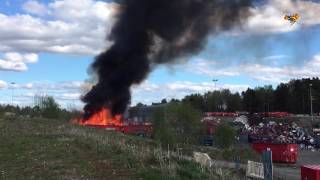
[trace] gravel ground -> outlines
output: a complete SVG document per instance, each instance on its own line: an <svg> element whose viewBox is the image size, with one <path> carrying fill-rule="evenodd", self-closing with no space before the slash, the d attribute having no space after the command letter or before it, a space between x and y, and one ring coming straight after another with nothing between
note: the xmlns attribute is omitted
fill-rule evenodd
<svg viewBox="0 0 320 180"><path fill-rule="evenodd" d="M299 180L301 179L300 174L300 167L301 165L312 164L320 164L320 151L314 151L316 152L308 151L300 151L299 154L298 161L297 163L292 165L284 164L274 164L274 175L276 180L280 179L283 180ZM235 168L235 164L231 162L221 161L215 161L215 164L219 167L231 168ZM239 166L243 169L246 169L247 164L242 164Z"/></svg>

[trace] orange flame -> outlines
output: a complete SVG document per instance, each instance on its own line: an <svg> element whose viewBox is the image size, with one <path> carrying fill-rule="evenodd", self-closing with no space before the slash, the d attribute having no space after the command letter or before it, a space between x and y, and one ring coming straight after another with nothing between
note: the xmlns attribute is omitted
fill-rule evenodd
<svg viewBox="0 0 320 180"><path fill-rule="evenodd" d="M120 115L120 114L113 117L109 109L105 108L104 108L94 114L88 119L76 119L72 121L74 123L87 126L122 126L122 115Z"/></svg>

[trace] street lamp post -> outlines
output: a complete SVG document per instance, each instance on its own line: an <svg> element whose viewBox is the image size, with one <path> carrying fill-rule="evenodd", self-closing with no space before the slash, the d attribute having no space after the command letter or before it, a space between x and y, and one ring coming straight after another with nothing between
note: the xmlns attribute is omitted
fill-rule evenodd
<svg viewBox="0 0 320 180"><path fill-rule="evenodd" d="M309 86L310 94L310 106L311 120L313 123L313 104L312 100L313 102L312 93L312 85L310 82Z"/></svg>
<svg viewBox="0 0 320 180"><path fill-rule="evenodd" d="M216 85L218 81L218 79L212 79L212 80L214 83L214 88L213 92L218 91L216 89ZM208 99L205 99L206 103L205 101L207 107L207 111L209 111L209 108ZM210 94L209 93L209 95L210 95ZM207 96L207 98L208 98L208 97Z"/></svg>
<svg viewBox="0 0 320 180"><path fill-rule="evenodd" d="M212 80L214 83L214 91L216 91L216 85L218 81L218 79L214 79Z"/></svg>

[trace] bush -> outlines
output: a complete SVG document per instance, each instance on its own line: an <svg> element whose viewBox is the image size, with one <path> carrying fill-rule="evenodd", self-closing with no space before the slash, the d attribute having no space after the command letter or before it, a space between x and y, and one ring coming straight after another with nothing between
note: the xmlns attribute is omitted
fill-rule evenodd
<svg viewBox="0 0 320 180"><path fill-rule="evenodd" d="M236 132L235 131L232 127L226 124L222 124L220 125L219 125L215 134L215 141L218 146L222 148L228 148L234 143L235 139Z"/></svg>
<svg viewBox="0 0 320 180"><path fill-rule="evenodd" d="M175 144L176 142L176 140L173 132L171 128L170 129L170 125L164 116L165 116L164 111L161 109L157 110L156 110L153 115L154 135L154 139L158 141L160 143L164 145L170 144L171 145Z"/></svg>
<svg viewBox="0 0 320 180"><path fill-rule="evenodd" d="M194 144L198 144L201 135L203 131L203 126L200 121L201 117L201 113L188 104L184 104L170 103L161 108L154 112L153 117L154 123L153 121L154 127L154 135L155 139L159 141L164 145L168 144L173 145L177 142L181 143Z"/></svg>
<svg viewBox="0 0 320 180"><path fill-rule="evenodd" d="M198 144L201 136L202 132L204 132L202 122L201 124L200 118L201 120L201 112L195 109L190 105L188 104L179 104L173 103L168 106L167 114L167 118L169 122L171 127L172 127L178 141L182 143L193 144Z"/></svg>
<svg viewBox="0 0 320 180"><path fill-rule="evenodd" d="M35 99L35 106L33 109L34 115L37 116L41 115L43 117L53 119L71 119L72 115L73 114L64 109L61 109L59 105L52 96L36 96Z"/></svg>

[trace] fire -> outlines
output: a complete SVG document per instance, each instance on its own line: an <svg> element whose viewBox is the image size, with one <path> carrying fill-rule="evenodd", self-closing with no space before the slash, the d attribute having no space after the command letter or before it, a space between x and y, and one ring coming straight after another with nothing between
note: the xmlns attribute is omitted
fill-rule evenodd
<svg viewBox="0 0 320 180"><path fill-rule="evenodd" d="M109 109L105 108L103 108L98 112L94 114L88 119L79 119L73 120L73 123L75 123L86 126L122 126L122 115L118 114L120 115L112 116L112 115Z"/></svg>

